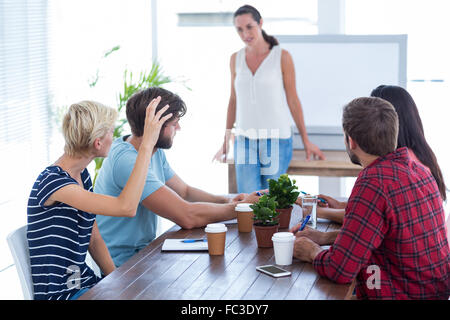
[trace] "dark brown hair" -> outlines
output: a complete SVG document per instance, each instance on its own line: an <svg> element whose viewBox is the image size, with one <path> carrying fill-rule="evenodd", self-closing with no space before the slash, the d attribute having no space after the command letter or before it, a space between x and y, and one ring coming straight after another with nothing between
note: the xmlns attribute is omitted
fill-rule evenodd
<svg viewBox="0 0 450 320"><path fill-rule="evenodd" d="M172 113L172 117L166 121L163 127L175 117L179 118L183 116L187 110L185 104L179 96L165 89L157 87L150 87L152 88L145 89L133 94L127 102L126 107L126 116L132 132L134 136L141 137L143 134L147 107L151 101L161 95L161 100L155 112L157 112L169 103L169 108L164 112L163 116Z"/></svg>
<svg viewBox="0 0 450 320"><path fill-rule="evenodd" d="M381 98L390 102L394 107L398 115L399 119L398 147L406 147L412 150L420 162L429 168L437 183L442 199L446 201L446 188L442 174L435 155L425 138L422 122L416 105L411 95L402 87L386 85L381 85L372 91L371 96Z"/></svg>
<svg viewBox="0 0 450 320"><path fill-rule="evenodd" d="M254 20L259 24L261 20L261 15L257 9L252 6L248 5L243 5L245 6L242 6L235 12L233 17L235 18L238 16L245 14L251 14ZM275 46L279 44L278 40L274 37L269 35L263 30L262 31L262 35L265 41L269 44L271 50L272 49L274 45Z"/></svg>
<svg viewBox="0 0 450 320"><path fill-rule="evenodd" d="M362 97L353 100L344 107L342 124L345 134L351 137L363 151L369 154L377 156L384 156L396 150L397 146L398 126L398 116L393 106L387 101L379 98L371 97Z"/></svg>

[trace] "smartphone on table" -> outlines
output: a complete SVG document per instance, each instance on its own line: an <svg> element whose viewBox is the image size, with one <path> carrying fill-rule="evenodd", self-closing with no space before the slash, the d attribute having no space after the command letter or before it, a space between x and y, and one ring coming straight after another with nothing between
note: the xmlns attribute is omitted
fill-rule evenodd
<svg viewBox="0 0 450 320"><path fill-rule="evenodd" d="M259 266L255 269L261 272L277 278L280 277L290 276L291 274L291 272L278 267L274 265L266 265L262 266Z"/></svg>

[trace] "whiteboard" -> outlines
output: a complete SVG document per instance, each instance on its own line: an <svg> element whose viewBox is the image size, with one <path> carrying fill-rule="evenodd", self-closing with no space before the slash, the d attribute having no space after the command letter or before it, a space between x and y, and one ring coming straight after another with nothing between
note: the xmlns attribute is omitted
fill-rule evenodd
<svg viewBox="0 0 450 320"><path fill-rule="evenodd" d="M291 54L295 65L297 93L302 104L306 126L317 132L317 128L325 128L330 127L341 128L342 112L343 106L356 97L370 96L371 91L379 85L397 85L406 88L406 67L407 35L313 35L307 36L277 35L280 46Z"/></svg>

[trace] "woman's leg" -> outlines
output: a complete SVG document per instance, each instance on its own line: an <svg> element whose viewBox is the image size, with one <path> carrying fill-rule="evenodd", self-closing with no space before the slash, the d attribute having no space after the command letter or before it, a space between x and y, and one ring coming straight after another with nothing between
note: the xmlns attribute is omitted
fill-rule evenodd
<svg viewBox="0 0 450 320"><path fill-rule="evenodd" d="M234 152L234 156L237 188L239 193L250 193L261 189L260 176L260 168L258 150L258 144L257 140L249 139L243 136L235 136Z"/></svg>

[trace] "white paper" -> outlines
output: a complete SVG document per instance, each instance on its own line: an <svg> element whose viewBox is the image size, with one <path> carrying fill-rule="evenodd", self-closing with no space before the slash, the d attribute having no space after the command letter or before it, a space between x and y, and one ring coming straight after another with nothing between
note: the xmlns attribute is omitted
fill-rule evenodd
<svg viewBox="0 0 450 320"><path fill-rule="evenodd" d="M181 241L186 239L166 239L163 244L161 251L208 251L208 243L205 241L198 241L190 243L185 243Z"/></svg>
<svg viewBox="0 0 450 320"><path fill-rule="evenodd" d="M220 222L216 222L218 223L229 224L237 224L237 218L233 219Z"/></svg>

